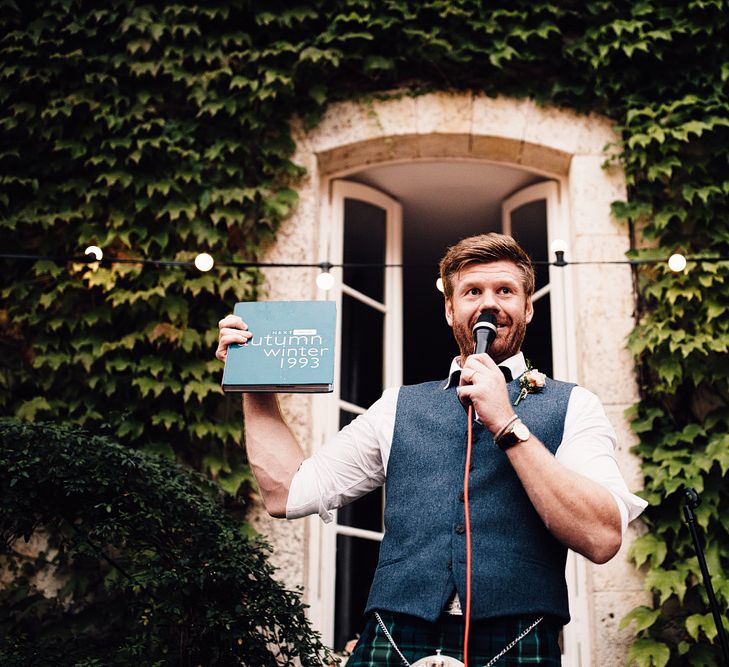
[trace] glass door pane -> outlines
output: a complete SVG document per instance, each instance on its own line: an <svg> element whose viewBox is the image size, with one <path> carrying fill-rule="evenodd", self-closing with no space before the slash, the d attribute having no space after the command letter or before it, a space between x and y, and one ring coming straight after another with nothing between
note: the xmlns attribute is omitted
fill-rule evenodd
<svg viewBox="0 0 729 667"><path fill-rule="evenodd" d="M526 357L534 367L552 377L553 371L550 292L551 288L549 281L549 267L545 264L537 264L548 260L547 201L543 198L537 198L512 208L509 213L510 223L510 233L519 243L535 263L535 293L532 300L535 309L533 320L527 328L527 333L522 349Z"/></svg>
<svg viewBox="0 0 729 667"><path fill-rule="evenodd" d="M348 294L342 294L341 315L342 343L341 347L340 398L350 403L367 409L383 392L383 375L384 353L383 347L384 321L384 313Z"/></svg>
<svg viewBox="0 0 729 667"><path fill-rule="evenodd" d="M348 642L362 629L362 615L365 608L370 585L373 578L379 554L379 542L368 539L338 534L336 546L336 567L338 573L346 572L348 576L338 576L336 581L335 602L335 625L334 648L341 651Z"/></svg>
<svg viewBox="0 0 729 667"><path fill-rule="evenodd" d="M555 377L555 349L553 338L553 286L549 266L550 210L554 211L555 201L558 191L556 182L548 181L527 187L517 192L502 203L502 231L514 237L529 255L535 264L535 292L532 298L534 309L534 318L527 328L527 333L522 349L526 358L533 366L551 377Z"/></svg>

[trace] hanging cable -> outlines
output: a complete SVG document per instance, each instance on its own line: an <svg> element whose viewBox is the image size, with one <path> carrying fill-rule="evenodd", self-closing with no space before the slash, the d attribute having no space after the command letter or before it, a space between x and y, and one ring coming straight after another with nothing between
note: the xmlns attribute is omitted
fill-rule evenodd
<svg viewBox="0 0 729 667"><path fill-rule="evenodd" d="M83 264L100 264L106 266L114 264L133 264L142 266L191 268L196 266L194 260L170 260L103 256L100 260L95 253L90 253L82 256L60 255L47 255L23 253L0 253L0 259L19 262L30 261L49 261L59 263L73 262ZM420 264L386 263L344 263L334 264L327 262L302 262L214 261L215 267L228 267L244 269L251 268L318 268L324 272L332 268L401 268L405 269L426 268L432 269L438 265L431 263ZM560 268L571 266L626 265L634 266L666 264L669 260L664 258L612 260L566 261L562 252L561 257L554 261L544 260L531 260L534 266L552 266ZM677 253L671 256L670 266L673 271L683 270L687 264L718 263L729 262L729 256L686 257Z"/></svg>
<svg viewBox="0 0 729 667"><path fill-rule="evenodd" d="M464 645L463 654L465 667L468 667L468 650L470 630L471 588L472 551L471 546L470 508L469 501L469 481L471 460L472 444L473 405L469 404L468 411L468 422L467 441L463 488L464 498L465 527L466 545L466 587L465 606L463 611L465 620L464 627Z"/></svg>

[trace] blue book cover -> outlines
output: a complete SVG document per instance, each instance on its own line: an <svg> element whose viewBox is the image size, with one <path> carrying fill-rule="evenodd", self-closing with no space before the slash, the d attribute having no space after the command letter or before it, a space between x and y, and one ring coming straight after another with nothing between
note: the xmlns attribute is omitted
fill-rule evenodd
<svg viewBox="0 0 729 667"><path fill-rule="evenodd" d="M327 393L332 391L334 370L334 346L336 326L336 310L334 301L262 301L258 302L238 302L233 312L244 320L253 336L245 345L233 345L229 347L222 382L223 390L229 392Z"/></svg>

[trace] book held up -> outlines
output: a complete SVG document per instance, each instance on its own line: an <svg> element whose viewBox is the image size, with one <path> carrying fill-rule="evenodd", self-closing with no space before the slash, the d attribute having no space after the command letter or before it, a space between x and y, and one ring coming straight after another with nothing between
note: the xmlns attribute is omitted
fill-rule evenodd
<svg viewBox="0 0 729 667"><path fill-rule="evenodd" d="M244 320L253 336L245 345L233 345L229 347L223 375L222 387L225 392L323 393L332 392L334 369L334 346L336 326L336 310L334 301L265 301L265 302L237 302L233 312Z"/></svg>

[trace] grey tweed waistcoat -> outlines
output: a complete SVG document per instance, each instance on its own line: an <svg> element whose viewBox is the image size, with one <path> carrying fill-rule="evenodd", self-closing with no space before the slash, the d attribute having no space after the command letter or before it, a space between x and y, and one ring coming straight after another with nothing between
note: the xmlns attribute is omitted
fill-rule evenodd
<svg viewBox="0 0 729 667"><path fill-rule="evenodd" d="M467 416L452 387L444 391L442 380L400 388L386 482L385 533L366 611L380 610L411 615L430 621L436 620L455 591L465 601L466 550L463 484L467 435ZM471 618L482 619L514 615L549 614L568 621L569 615L565 577L566 548L549 533L533 506L505 454L494 443L490 431L474 423L469 493L472 543L472 579ZM548 379L542 391L528 395L514 410L553 455L561 442L569 397L574 385ZM507 385L513 403L519 391L518 379Z"/></svg>

